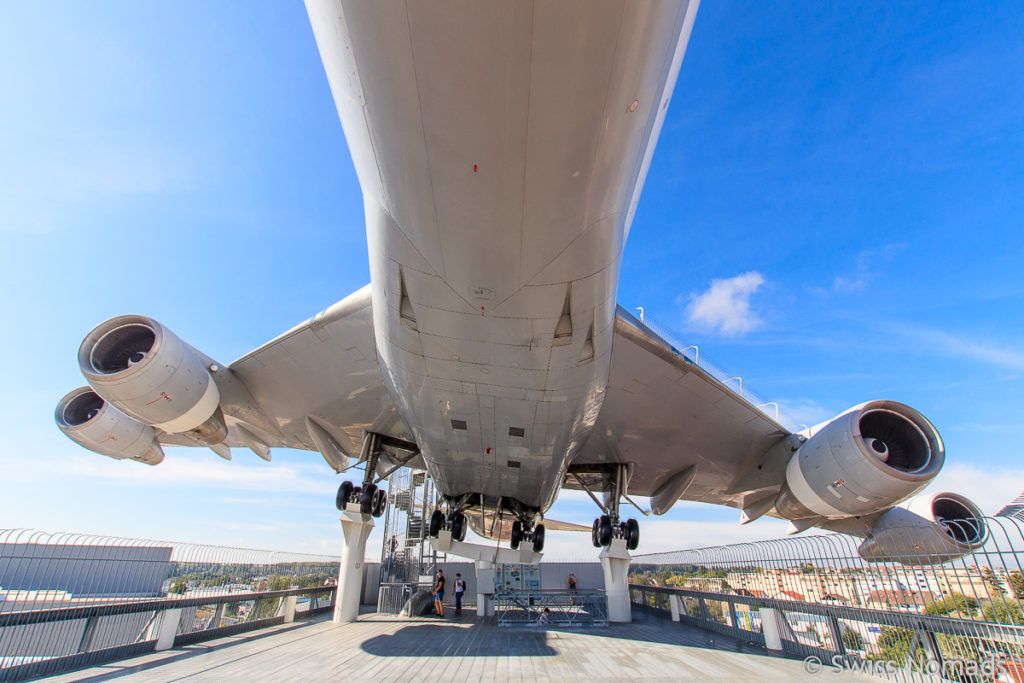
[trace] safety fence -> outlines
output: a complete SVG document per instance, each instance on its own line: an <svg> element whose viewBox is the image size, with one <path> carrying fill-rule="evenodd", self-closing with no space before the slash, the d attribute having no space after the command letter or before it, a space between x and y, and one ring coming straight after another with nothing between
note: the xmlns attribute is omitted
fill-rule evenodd
<svg viewBox="0 0 1024 683"><path fill-rule="evenodd" d="M411 598L419 592L431 590L433 584L410 582L405 583L399 582L385 582L379 584L378 591L377 613L382 614L390 614L397 615L402 613L409 605Z"/></svg>
<svg viewBox="0 0 1024 683"><path fill-rule="evenodd" d="M0 681L23 680L282 623L330 610L336 595L337 561L324 556L169 542L71 534L52 534L28 530L0 530Z"/></svg>
<svg viewBox="0 0 1024 683"><path fill-rule="evenodd" d="M607 599L604 591L530 590L532 591L498 592L494 594L494 607L497 625L505 627L512 626L567 627L608 626Z"/></svg>
<svg viewBox="0 0 1024 683"><path fill-rule="evenodd" d="M813 666L860 671L901 680L1024 680L1024 566L1024 523L1010 517L985 518L989 533L983 547L950 562L939 552L928 563L927 548L907 548L905 556L915 560L909 567L897 562L866 562L857 552L860 540L835 533L636 556L630 574L631 602L641 609L802 657Z"/></svg>

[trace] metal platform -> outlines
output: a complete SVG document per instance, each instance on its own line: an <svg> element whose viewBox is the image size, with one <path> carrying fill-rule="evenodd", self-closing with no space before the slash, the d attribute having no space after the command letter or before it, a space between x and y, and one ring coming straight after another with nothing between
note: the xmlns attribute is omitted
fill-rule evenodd
<svg viewBox="0 0 1024 683"><path fill-rule="evenodd" d="M296 625L283 625L120 661L47 679L53 681L279 680L392 680L401 681L504 680L527 681L560 680L719 680L740 681L821 680L821 676L806 675L799 660L784 658L760 648L689 626L677 624L653 616L639 615L635 622L601 629L575 629L528 627L500 628L490 623L478 623L471 609L461 617L408 619L376 614L362 614L358 622L336 625L322 617ZM845 674L843 680L868 679Z"/></svg>

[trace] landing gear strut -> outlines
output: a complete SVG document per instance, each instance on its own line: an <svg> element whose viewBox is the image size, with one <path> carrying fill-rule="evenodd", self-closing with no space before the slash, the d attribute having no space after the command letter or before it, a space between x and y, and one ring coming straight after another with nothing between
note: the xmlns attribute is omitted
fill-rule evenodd
<svg viewBox="0 0 1024 683"><path fill-rule="evenodd" d="M343 481L338 489L336 497L336 507L343 512L349 503L357 503L360 507L360 512L378 518L382 516L387 506L387 492L379 488L374 482L374 477L380 454L380 436L371 432L364 437L363 448L363 459L366 464L362 486L356 486L350 481Z"/></svg>
<svg viewBox="0 0 1024 683"><path fill-rule="evenodd" d="M620 499L625 493L627 479L626 467L618 464L613 475L608 500L607 506L601 504L594 495L583 483L582 479L577 478L585 490L602 508L605 514L595 519L592 528L592 542L595 547L608 547L614 538L625 539L627 550L635 550L639 543L639 525L635 519L620 521L619 515Z"/></svg>

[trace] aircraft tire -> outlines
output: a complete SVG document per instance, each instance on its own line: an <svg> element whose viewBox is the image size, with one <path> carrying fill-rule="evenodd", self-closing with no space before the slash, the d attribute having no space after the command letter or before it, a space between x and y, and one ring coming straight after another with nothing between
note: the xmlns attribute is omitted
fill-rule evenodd
<svg viewBox="0 0 1024 683"><path fill-rule="evenodd" d="M339 511L344 511L347 503L351 496L354 486L351 481L345 481L342 482L338 489L336 496L336 506Z"/></svg>
<svg viewBox="0 0 1024 683"><path fill-rule="evenodd" d="M430 518L428 533L429 537L433 538L437 538L444 523L444 514L439 510L434 510Z"/></svg>
<svg viewBox="0 0 1024 683"><path fill-rule="evenodd" d="M466 533L467 521L466 516L462 513L458 513L452 518L451 528L453 540L459 541L460 542L464 540Z"/></svg>
<svg viewBox="0 0 1024 683"><path fill-rule="evenodd" d="M372 516L378 518L382 516L387 508L388 500L387 492L381 489L378 489L375 494L371 512Z"/></svg>
<svg viewBox="0 0 1024 683"><path fill-rule="evenodd" d="M545 528L543 524L537 524L533 533L533 544L535 553L543 551L545 538Z"/></svg>
<svg viewBox="0 0 1024 683"><path fill-rule="evenodd" d="M522 523L517 520L513 522L510 538L510 547L514 550L518 549L523 537L523 532Z"/></svg>
<svg viewBox="0 0 1024 683"><path fill-rule="evenodd" d="M602 515L599 519L598 538L601 547L609 546L612 539L613 531L613 525L610 517L606 515Z"/></svg>
<svg viewBox="0 0 1024 683"><path fill-rule="evenodd" d="M364 514L371 514L373 511L378 489L376 485L372 484L367 484L362 490L360 497L360 511Z"/></svg>
<svg viewBox="0 0 1024 683"><path fill-rule="evenodd" d="M627 549L630 550L636 550L639 544L640 534L639 525L637 521L631 518L627 520L625 527L625 534Z"/></svg>

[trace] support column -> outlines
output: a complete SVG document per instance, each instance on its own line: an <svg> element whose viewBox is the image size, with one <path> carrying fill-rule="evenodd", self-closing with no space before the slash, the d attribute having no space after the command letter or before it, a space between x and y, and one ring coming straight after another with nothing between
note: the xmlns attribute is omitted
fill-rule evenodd
<svg viewBox="0 0 1024 683"><path fill-rule="evenodd" d="M182 609L178 608L165 610L159 614L158 621L155 632L157 642L154 647L154 651L163 651L172 648L182 614Z"/></svg>
<svg viewBox="0 0 1024 683"><path fill-rule="evenodd" d="M494 563L486 560L475 560L475 578L477 594L477 618L484 618L494 615L494 603L495 567Z"/></svg>
<svg viewBox="0 0 1024 683"><path fill-rule="evenodd" d="M783 639L795 642L797 640L782 611L772 608L759 608L762 630L766 648L770 650L779 651L784 650Z"/></svg>
<svg viewBox="0 0 1024 683"><path fill-rule="evenodd" d="M681 598L679 595L669 594L669 599L671 614L671 618L673 622L679 622L682 610L681 607Z"/></svg>
<svg viewBox="0 0 1024 683"><path fill-rule="evenodd" d="M339 572L337 594L333 616L333 623L353 622L357 620L363 579L365 548L366 543L374 524L371 516L360 513L358 504L349 503L340 518L344 539Z"/></svg>
<svg viewBox="0 0 1024 683"><path fill-rule="evenodd" d="M628 584L628 570L631 559L624 539L613 538L609 546L603 549L599 557L604 572L605 588L608 605L608 621L616 623L626 623L631 622L631 608Z"/></svg>

